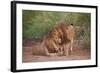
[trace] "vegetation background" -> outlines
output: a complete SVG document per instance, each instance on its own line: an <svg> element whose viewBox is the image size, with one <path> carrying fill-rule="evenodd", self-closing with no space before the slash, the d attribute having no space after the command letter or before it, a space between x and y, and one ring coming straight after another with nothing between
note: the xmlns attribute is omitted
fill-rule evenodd
<svg viewBox="0 0 100 73"><path fill-rule="evenodd" d="M89 13L84 13L68 12L59 12L53 11L55 12L51 11L53 12L47 11L38 11L28 10L24 10L22 11L23 27L23 40L28 39L40 39L45 35L59 22L63 20L65 23L70 24L72 23L74 26L78 26L80 28L77 33L75 40L77 40L81 41L82 44L84 48L89 48L90 50L90 46L91 40L90 42L91 38L91 14Z"/></svg>

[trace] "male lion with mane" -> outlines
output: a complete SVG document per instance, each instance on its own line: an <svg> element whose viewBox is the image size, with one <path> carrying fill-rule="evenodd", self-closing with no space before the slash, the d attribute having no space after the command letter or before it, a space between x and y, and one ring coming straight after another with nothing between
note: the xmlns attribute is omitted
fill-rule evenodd
<svg viewBox="0 0 100 73"><path fill-rule="evenodd" d="M66 25L64 24L66 23L58 23L60 24L56 24L58 25L52 29L46 36L44 36L42 43L42 47L44 48L46 55L50 55L48 56L55 55L66 55L66 56L73 52L73 47L72 49L73 45L73 41L75 36L75 31L73 25L74 24Z"/></svg>
<svg viewBox="0 0 100 73"><path fill-rule="evenodd" d="M55 55L59 55L61 51L59 49L59 44L61 43L62 31L59 27L60 26L58 26L54 27L46 36L45 35L42 42L42 46L44 49L46 53L46 55L50 56Z"/></svg>
<svg viewBox="0 0 100 73"><path fill-rule="evenodd" d="M73 45L73 41L75 36L75 31L73 25L74 24L66 25L63 23L62 24L61 22L60 27L63 33L63 37L61 39L60 49L62 49L61 52L62 50L63 54L67 56L68 55L73 52L73 47L72 49Z"/></svg>

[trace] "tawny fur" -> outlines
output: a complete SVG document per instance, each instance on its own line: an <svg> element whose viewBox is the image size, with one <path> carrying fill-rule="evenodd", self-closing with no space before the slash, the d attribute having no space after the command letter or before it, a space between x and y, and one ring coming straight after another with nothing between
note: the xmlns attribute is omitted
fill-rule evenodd
<svg viewBox="0 0 100 73"><path fill-rule="evenodd" d="M68 55L73 52L73 42L75 34L74 28L73 25L68 25L68 26L62 23L61 22L61 27L63 34L63 36L61 40L63 40L61 42L61 46L63 49L64 54L67 55Z"/></svg>
<svg viewBox="0 0 100 73"><path fill-rule="evenodd" d="M43 48L45 49L46 55L50 55L50 53L56 53L58 55L68 55L73 52L73 42L75 34L75 33L73 25L68 25L68 26L63 23L61 23L59 24L52 29L43 39L42 44Z"/></svg>
<svg viewBox="0 0 100 73"><path fill-rule="evenodd" d="M59 34L60 32L60 30L58 30L58 27L56 27L50 31L43 39L42 44L43 48L45 49L46 55L51 55L51 53L55 53L58 54L59 52L59 43L61 43L61 39Z"/></svg>

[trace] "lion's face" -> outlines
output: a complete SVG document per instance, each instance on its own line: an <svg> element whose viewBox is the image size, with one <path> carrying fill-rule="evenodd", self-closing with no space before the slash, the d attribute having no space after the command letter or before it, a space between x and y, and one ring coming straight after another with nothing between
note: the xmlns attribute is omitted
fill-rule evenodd
<svg viewBox="0 0 100 73"><path fill-rule="evenodd" d="M61 43L61 38L60 38L57 36L56 35L53 39L55 43L59 43L57 44Z"/></svg>
<svg viewBox="0 0 100 73"><path fill-rule="evenodd" d="M58 30L54 29L52 36L53 40L57 43L61 43L61 38L59 33Z"/></svg>

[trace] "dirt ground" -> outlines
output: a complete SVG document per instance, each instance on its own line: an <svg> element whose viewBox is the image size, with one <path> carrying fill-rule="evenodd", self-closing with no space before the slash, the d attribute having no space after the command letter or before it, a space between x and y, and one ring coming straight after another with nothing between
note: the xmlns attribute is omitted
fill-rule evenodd
<svg viewBox="0 0 100 73"><path fill-rule="evenodd" d="M40 49L40 45L39 41L34 40L36 41L32 40L27 40L29 41L24 41L23 46L23 57L22 61L26 63L31 62L38 62L53 61L59 61L63 60L61 61L74 60L84 60L92 58L91 57L90 49L85 48L81 48L81 46L79 44L75 43L73 47L73 53L68 56L47 56L43 55L43 49Z"/></svg>

